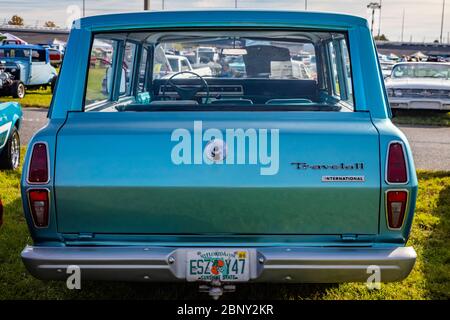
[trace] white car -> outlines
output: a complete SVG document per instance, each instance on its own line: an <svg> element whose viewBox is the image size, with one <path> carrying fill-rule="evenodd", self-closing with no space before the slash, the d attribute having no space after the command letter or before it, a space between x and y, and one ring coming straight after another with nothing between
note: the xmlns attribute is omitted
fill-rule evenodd
<svg viewBox="0 0 450 320"><path fill-rule="evenodd" d="M212 72L210 68L206 66L195 68L193 68L189 61L186 57L178 55L172 55L166 54L166 57L170 65L170 66L172 73L182 72L187 71L193 72L201 76L211 76ZM185 77L186 78L192 77L192 75L187 74L179 77L181 78ZM172 75L170 73L169 77Z"/></svg>
<svg viewBox="0 0 450 320"><path fill-rule="evenodd" d="M450 63L414 62L397 63L393 68L391 76L386 79L386 87L391 108L396 109L421 109L444 110L450 110Z"/></svg>

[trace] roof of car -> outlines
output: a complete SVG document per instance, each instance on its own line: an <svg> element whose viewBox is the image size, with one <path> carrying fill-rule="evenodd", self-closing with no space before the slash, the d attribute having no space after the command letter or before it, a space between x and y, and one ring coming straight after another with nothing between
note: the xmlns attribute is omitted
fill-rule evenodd
<svg viewBox="0 0 450 320"><path fill-rule="evenodd" d="M197 11L176 11L142 12L100 15L87 17L74 21L73 28L80 28L102 30L136 29L150 27L178 27L201 26L243 26L292 27L298 26L319 27L333 27L344 30L354 26L367 26L367 20L363 18L355 16L343 14L305 11L251 10L199 10Z"/></svg>
<svg viewBox="0 0 450 320"><path fill-rule="evenodd" d="M28 49L41 50L46 49L43 47L38 45L24 44L3 44L5 45L0 45L0 48L13 49Z"/></svg>
<svg viewBox="0 0 450 320"><path fill-rule="evenodd" d="M415 62L400 62L395 65L413 65L422 64L439 65L445 65L450 66L450 63L448 62L432 62L423 61L419 61Z"/></svg>

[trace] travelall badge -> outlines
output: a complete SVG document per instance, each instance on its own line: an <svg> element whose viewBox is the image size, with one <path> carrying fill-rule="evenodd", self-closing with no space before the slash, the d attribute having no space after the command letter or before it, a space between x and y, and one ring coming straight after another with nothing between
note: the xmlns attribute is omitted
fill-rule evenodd
<svg viewBox="0 0 450 320"><path fill-rule="evenodd" d="M345 164L345 163L327 165L329 164L310 164L302 162L292 162L291 164L298 170L309 170L307 169L314 170L364 170L364 163ZM337 176L329 175L324 175L321 180L323 182L365 182L365 175L335 175Z"/></svg>

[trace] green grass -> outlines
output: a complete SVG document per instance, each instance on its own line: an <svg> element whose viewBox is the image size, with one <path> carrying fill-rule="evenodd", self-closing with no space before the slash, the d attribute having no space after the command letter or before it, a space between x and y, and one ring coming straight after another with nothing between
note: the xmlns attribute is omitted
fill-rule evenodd
<svg viewBox="0 0 450 320"><path fill-rule="evenodd" d="M364 284L349 283L345 284L324 284L282 285L266 284L238 285L236 293L226 294L222 299L450 299L450 172L431 172L419 171L419 198L411 237L407 245L413 245L418 254L418 259L410 276L402 282L383 284L381 290L368 290ZM208 295L197 293L197 284L160 284L97 282L82 282L82 290L67 290L64 282L42 281L32 278L25 269L20 259L20 253L24 246L32 243L22 212L19 190L20 172L2 171L0 175L0 192L5 208L4 226L0 228L0 299L153 299L209 299Z"/></svg>
<svg viewBox="0 0 450 320"><path fill-rule="evenodd" d="M24 99L16 99L9 96L0 96L0 102L9 102L14 101L20 103L21 106L25 108L30 107L47 108L50 106L52 95L50 87L46 88L48 89L27 90Z"/></svg>
<svg viewBox="0 0 450 320"><path fill-rule="evenodd" d="M395 116L392 121L396 124L411 125L438 126L450 127L450 112L442 112L430 110L395 110Z"/></svg>

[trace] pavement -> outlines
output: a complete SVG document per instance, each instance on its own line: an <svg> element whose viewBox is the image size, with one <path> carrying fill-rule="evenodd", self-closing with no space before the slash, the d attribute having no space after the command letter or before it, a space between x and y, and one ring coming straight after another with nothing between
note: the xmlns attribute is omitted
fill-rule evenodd
<svg viewBox="0 0 450 320"><path fill-rule="evenodd" d="M450 127L436 127L408 126L400 125L399 129L405 133L412 148L416 169L435 170L443 170L450 171ZM26 145L34 133L40 128L46 124L47 120L47 109L31 108L23 108L24 117L21 132L21 141L22 145Z"/></svg>
<svg viewBox="0 0 450 320"><path fill-rule="evenodd" d="M400 130L406 135L411 146L414 158L416 169L437 170L443 170L450 171L450 127L438 127L406 126L399 126Z"/></svg>

